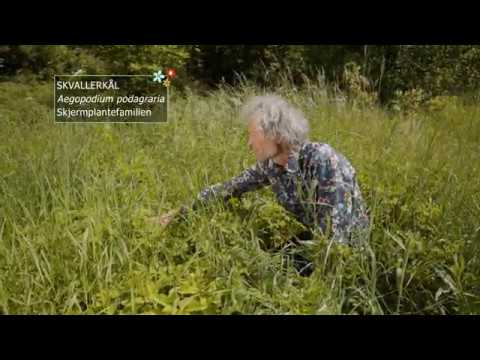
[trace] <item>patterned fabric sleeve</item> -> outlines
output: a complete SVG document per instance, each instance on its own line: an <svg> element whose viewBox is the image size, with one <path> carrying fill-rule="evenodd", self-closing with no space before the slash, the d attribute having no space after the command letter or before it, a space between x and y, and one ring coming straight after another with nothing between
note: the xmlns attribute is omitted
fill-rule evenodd
<svg viewBox="0 0 480 360"><path fill-rule="evenodd" d="M196 198L191 207L194 211L203 205L207 205L211 200L219 199L226 201L232 197L239 197L246 192L256 190L270 184L265 172L266 162L257 162L255 164L245 170L240 174L227 181L220 183L205 188L197 194Z"/></svg>
<svg viewBox="0 0 480 360"><path fill-rule="evenodd" d="M316 185L315 198L315 218L316 222L325 233L330 233L333 239L341 243L345 243L349 241L352 231L357 228L365 228L368 224L368 217L366 214L362 197L356 180L355 171L343 156L338 154L329 146L319 146L309 149L306 155L306 166L309 183Z"/></svg>
<svg viewBox="0 0 480 360"><path fill-rule="evenodd" d="M308 214L310 219L312 219L316 226L319 226L324 233L328 233L336 228L330 223L335 220L332 219L334 207L336 204L336 197L337 185L336 181L337 175L337 169L334 154L327 149L312 147L308 147L305 152L303 157L306 182L309 186L313 186L314 192L311 188L308 192L310 198L308 203L313 204L313 214Z"/></svg>

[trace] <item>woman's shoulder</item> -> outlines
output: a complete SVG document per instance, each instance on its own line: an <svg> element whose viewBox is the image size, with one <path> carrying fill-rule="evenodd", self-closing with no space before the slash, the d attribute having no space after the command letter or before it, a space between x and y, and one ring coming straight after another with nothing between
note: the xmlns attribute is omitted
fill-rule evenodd
<svg viewBox="0 0 480 360"><path fill-rule="evenodd" d="M340 152L336 150L331 146L329 144L316 142L313 142L306 144L302 147L303 152L300 156L302 165L313 166L323 163L325 163L336 169L340 169L346 178L353 178L356 172L353 166L347 158Z"/></svg>
<svg viewBox="0 0 480 360"><path fill-rule="evenodd" d="M335 150L328 144L319 142L306 142L301 145L300 151L300 155L304 158L320 160L330 158L335 154Z"/></svg>

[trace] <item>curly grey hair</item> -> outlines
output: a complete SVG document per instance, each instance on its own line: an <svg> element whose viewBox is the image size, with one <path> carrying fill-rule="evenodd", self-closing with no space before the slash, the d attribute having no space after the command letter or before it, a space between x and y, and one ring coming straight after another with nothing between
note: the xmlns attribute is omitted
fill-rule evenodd
<svg viewBox="0 0 480 360"><path fill-rule="evenodd" d="M257 96L250 98L242 107L240 113L241 120L248 121L254 119L267 138L275 139L282 144L294 149L298 148L307 138L309 130L308 122L300 111L292 107L284 100L280 96L269 94L270 95Z"/></svg>

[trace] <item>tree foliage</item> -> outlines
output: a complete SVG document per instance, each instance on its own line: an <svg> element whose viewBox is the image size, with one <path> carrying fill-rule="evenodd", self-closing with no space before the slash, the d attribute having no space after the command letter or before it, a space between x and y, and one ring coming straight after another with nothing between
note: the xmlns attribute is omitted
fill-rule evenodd
<svg viewBox="0 0 480 360"><path fill-rule="evenodd" d="M178 73L176 86L198 86L211 88L223 83L234 85L244 77L263 86L275 85L286 76L291 83L299 85L323 72L325 79L343 89L348 88L348 80L345 76L354 63L367 90L378 95L382 103L394 99L396 93L420 89L429 97L444 95L478 92L480 81L480 45L474 45L17 45L13 46L0 46L0 79L24 79L49 80L53 74L69 74L82 70L86 73L97 74L115 73L120 74L146 74L165 67L175 67Z"/></svg>

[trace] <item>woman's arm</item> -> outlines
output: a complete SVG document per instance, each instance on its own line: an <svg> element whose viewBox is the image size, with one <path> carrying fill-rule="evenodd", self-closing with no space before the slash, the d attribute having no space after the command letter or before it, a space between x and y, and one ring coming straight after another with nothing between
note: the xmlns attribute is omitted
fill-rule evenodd
<svg viewBox="0 0 480 360"><path fill-rule="evenodd" d="M207 205L211 200L218 199L225 201L232 197L238 197L247 192L259 189L269 184L269 181L265 171L266 162L257 162L255 164L245 170L240 174L229 180L222 183L218 183L204 189L197 194L196 198L191 207L194 211L203 205Z"/></svg>
<svg viewBox="0 0 480 360"><path fill-rule="evenodd" d="M226 201L232 197L239 197L246 192L256 190L269 184L269 182L265 169L267 162L256 162L255 164L245 170L240 174L225 182L215 184L200 191L197 195L195 200L190 205L183 205L178 208L160 216L153 221L161 225L166 225L175 218L179 216L185 216L189 210L196 210L202 206L208 205L212 200L219 199Z"/></svg>

